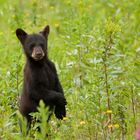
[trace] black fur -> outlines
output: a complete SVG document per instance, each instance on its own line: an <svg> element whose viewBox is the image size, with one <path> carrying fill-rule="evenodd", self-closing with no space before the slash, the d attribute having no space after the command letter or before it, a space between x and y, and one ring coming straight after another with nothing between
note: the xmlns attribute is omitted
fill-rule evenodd
<svg viewBox="0 0 140 140"><path fill-rule="evenodd" d="M16 34L22 45L26 56L26 62L24 70L24 78L23 91L20 98L19 105L20 103L19 109L22 115L26 117L28 121L29 125L31 122L31 117L29 113L38 111L37 110L37 108L41 99L42 99L47 107L48 105L50 109L54 109L55 116L59 119L64 119L62 118L66 116L66 108L65 110L66 101L62 87L58 78L57 72L54 63L49 60L47 52L47 43L49 31L49 26L46 26L43 31L40 32L35 34L28 34L24 31L22 29L18 29L16 30ZM33 51L35 50L35 55L37 55L37 60L32 57ZM38 58L38 55L35 49L35 47L36 48L41 50ZM45 54L43 56L42 52L43 53Z"/></svg>

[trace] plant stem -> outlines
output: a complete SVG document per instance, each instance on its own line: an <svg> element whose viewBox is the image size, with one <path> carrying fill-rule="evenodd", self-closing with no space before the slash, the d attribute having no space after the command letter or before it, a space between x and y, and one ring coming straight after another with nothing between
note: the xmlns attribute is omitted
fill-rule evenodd
<svg viewBox="0 0 140 140"><path fill-rule="evenodd" d="M136 131L136 117L135 104L134 95L133 97L134 93L134 90L132 85L131 87L131 94L132 92L131 96L132 108L134 119L134 125Z"/></svg>
<svg viewBox="0 0 140 140"><path fill-rule="evenodd" d="M104 78L105 82L105 88L107 96L107 109L110 110L111 110L111 107L110 102L111 104L110 97L109 89L108 76L108 67L107 63L109 55L108 54L110 53L107 53L111 50L112 44L112 34L110 34L108 43L109 44L105 45L104 50L105 48L104 55L103 63L104 67L104 74L105 80ZM113 123L112 122L112 115L110 112L108 117L109 119L109 124ZM112 129L111 127L111 131L112 133Z"/></svg>

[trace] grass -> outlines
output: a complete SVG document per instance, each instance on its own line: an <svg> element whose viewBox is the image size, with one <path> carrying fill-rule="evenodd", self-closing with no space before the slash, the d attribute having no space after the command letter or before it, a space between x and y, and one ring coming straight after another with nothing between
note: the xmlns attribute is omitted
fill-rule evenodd
<svg viewBox="0 0 140 140"><path fill-rule="evenodd" d="M70 140L126 140L134 140L134 133L138 123L140 122L140 67L140 32L139 34L140 26L140 7L140 0L124 0L120 1L112 0L66 0L38 0L20 1L0 0L0 23L1 27L0 34L0 115L0 139L5 140L34 139ZM20 131L18 122L19 118L22 119L23 124L26 125L25 121L18 112L18 97L22 89L23 71L23 66L25 62L25 58L20 44L15 35L15 31L18 27L25 29L28 33L37 32L43 29L47 24L50 25L51 31L49 37L49 58L55 62L61 82L63 86L68 103L67 108L67 117L62 121L58 120L53 116L49 124L44 123L36 124L41 126L41 134L35 131L35 126L32 129L29 135L21 134ZM44 120L44 113L47 111L41 103L39 116ZM47 130L48 138L44 135Z"/></svg>

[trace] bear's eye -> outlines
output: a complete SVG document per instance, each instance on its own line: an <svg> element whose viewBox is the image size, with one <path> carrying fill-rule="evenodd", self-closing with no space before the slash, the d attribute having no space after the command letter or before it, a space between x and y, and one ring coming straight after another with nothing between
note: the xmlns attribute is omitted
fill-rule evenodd
<svg viewBox="0 0 140 140"><path fill-rule="evenodd" d="M40 43L40 46L43 47L45 45L42 43Z"/></svg>
<svg viewBox="0 0 140 140"><path fill-rule="evenodd" d="M31 46L30 47L32 48L36 45L34 43L29 45Z"/></svg>

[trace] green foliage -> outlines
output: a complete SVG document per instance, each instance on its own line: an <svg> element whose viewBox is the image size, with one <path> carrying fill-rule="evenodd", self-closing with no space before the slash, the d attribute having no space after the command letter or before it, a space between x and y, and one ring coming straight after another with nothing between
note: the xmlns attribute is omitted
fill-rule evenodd
<svg viewBox="0 0 140 140"><path fill-rule="evenodd" d="M0 21L1 25L0 36L0 100L0 138L5 140L34 139L72 140L95 140L108 139L112 140L123 139L130 140L134 139L134 133L137 125L140 121L140 113L139 109L140 105L140 46L139 32L140 28L140 0L124 0L120 1L112 0L66 0L39 0L19 1L2 0L0 3ZM39 118L43 121L33 124L30 134L26 135L26 122L19 112L17 114L18 106L18 100L22 89L23 71L23 67L25 60L21 46L15 35L15 31L18 27L23 28L29 33L41 31L48 23L51 28L49 39L49 58L55 62L61 82L63 86L68 104L67 107L67 117L60 121L53 116L52 117L50 122L46 123L48 113L48 109L44 107L43 102L40 102L39 112L32 114L34 118ZM23 133L20 132L19 123L19 119L21 121L23 129ZM37 132L36 129L39 125L41 129L41 133Z"/></svg>
<svg viewBox="0 0 140 140"><path fill-rule="evenodd" d="M50 113L48 109L49 108L45 108L45 105L41 99L39 106L40 105L38 108L38 112L34 113L32 113L32 115L35 121L36 120L36 122L34 122L34 124L33 128L36 132L39 128L40 129L40 133L36 133L32 132L30 132L34 134L33 135L35 134L35 138L38 139L40 139L45 140L47 136L50 132L49 128L49 124L47 122L47 118L48 118ZM39 123L38 121L39 119Z"/></svg>

